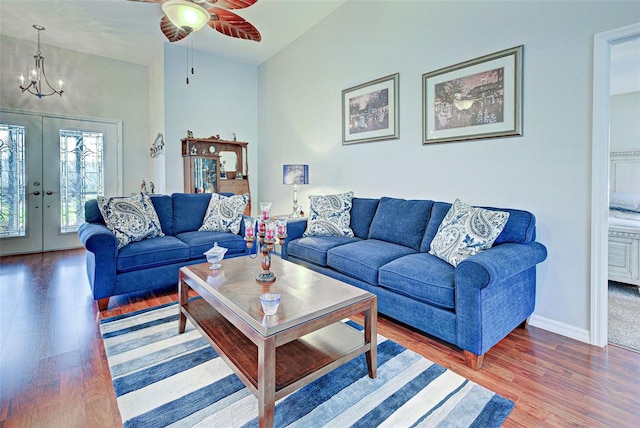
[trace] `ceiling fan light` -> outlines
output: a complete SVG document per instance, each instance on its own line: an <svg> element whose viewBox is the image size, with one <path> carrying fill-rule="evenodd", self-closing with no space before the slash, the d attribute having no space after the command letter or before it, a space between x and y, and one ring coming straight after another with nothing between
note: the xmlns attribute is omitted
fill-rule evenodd
<svg viewBox="0 0 640 428"><path fill-rule="evenodd" d="M184 0L170 0L163 2L161 6L163 11L174 25L180 28L189 28L193 31L197 31L206 25L210 18L209 12L203 7L190 1Z"/></svg>

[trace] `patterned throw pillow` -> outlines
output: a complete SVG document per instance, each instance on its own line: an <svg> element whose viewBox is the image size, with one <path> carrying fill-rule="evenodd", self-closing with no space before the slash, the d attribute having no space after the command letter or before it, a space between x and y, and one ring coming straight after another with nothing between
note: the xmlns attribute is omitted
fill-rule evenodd
<svg viewBox="0 0 640 428"><path fill-rule="evenodd" d="M509 212L487 210L470 206L456 199L440 225L438 231L431 244L430 253L449 263L455 267L463 260L486 249L490 248L503 229L509 217Z"/></svg>
<svg viewBox="0 0 640 428"><path fill-rule="evenodd" d="M150 197L146 194L142 192L130 197L112 197L108 198L103 196L97 196L98 206L107 227L115 234L118 244L119 249L132 242L154 237L159 236L164 236L158 217Z"/></svg>
<svg viewBox="0 0 640 428"><path fill-rule="evenodd" d="M312 236L336 236L353 237L354 233L350 227L350 211L352 206L353 192L349 192L338 194L321 196L309 195L310 203L310 216L308 221L307 228L303 236L307 237Z"/></svg>
<svg viewBox="0 0 640 428"><path fill-rule="evenodd" d="M240 229L242 219L242 215L248 202L249 194L235 195L228 197L220 195L216 193L212 193L207 210L202 225L198 230L201 231L210 231L238 233Z"/></svg>

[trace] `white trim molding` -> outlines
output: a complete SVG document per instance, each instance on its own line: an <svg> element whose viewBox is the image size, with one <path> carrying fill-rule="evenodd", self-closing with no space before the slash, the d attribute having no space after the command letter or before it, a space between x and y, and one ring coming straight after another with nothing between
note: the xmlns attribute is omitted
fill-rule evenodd
<svg viewBox="0 0 640 428"><path fill-rule="evenodd" d="M592 182L591 205L591 232L590 319L590 343L597 346L606 346L608 339L607 335L608 327L607 317L608 313L607 303L608 231L608 204L609 150L610 99L611 95L610 84L610 64L611 46L640 36L640 23L627 26L594 35L593 93L592 146Z"/></svg>

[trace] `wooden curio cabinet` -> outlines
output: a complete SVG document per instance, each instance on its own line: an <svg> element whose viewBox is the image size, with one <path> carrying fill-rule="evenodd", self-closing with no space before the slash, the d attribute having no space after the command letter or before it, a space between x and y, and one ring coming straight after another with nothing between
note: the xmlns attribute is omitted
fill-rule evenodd
<svg viewBox="0 0 640 428"><path fill-rule="evenodd" d="M247 142L226 141L218 139L184 138L182 142L182 149L184 176L184 193L211 193L228 192L236 194L250 194L248 175L247 152ZM246 216L251 214L251 197L245 210Z"/></svg>

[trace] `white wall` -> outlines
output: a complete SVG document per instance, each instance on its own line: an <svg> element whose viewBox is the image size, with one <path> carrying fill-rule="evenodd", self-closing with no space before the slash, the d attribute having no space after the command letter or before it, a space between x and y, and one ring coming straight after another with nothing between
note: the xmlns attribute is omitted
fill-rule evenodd
<svg viewBox="0 0 640 428"><path fill-rule="evenodd" d="M164 53L162 49L154 58L149 66L149 135L148 139L150 148L153 141L154 143L159 132L164 138L165 134L164 83ZM150 158L151 168L150 181L155 184L155 193L164 194L166 187L166 155L163 153L154 158Z"/></svg>
<svg viewBox="0 0 640 428"><path fill-rule="evenodd" d="M548 247L549 259L539 266L535 324L588 341L589 311L591 106L594 34L640 21L640 9L635 2L403 2L377 1L374 8L371 2L348 2L259 68L259 156L261 167L258 191L261 199L273 201L275 212L289 212L291 190L280 183L283 163L309 163L310 183L299 191L304 211L308 210L308 195L352 190L360 197L424 198L449 201L459 198L472 204L519 208L532 211L538 219L537 239ZM524 45L523 137L422 145L421 74L521 44ZM396 72L400 72L400 139L396 140L341 146L341 90Z"/></svg>
<svg viewBox="0 0 640 428"><path fill-rule="evenodd" d="M142 179L149 176L149 146L148 71L147 67L51 46L42 43L41 48L48 76L53 77L60 75L64 76L66 81L65 91L62 97L56 95L39 99L31 94L22 94L17 84L17 76L19 72L26 72L28 67L33 64L33 58L36 48L36 41L28 41L0 35L0 50L2 64L0 68L0 107L28 112L46 113L71 117L116 120L123 120L123 190L125 194L138 190Z"/></svg>
<svg viewBox="0 0 640 428"><path fill-rule="evenodd" d="M610 126L610 151L640 151L640 92L626 93L628 94L615 95L611 97Z"/></svg>
<svg viewBox="0 0 640 428"><path fill-rule="evenodd" d="M165 130L166 170L166 193L183 192L183 172L181 152L181 139L186 137L188 129L192 131L195 137L208 137L219 134L221 139L232 139L232 133L236 133L237 141L248 142L249 174L252 199L256 202L258 165L257 158L258 145L257 118L257 67L236 63L194 50L195 75L188 74L190 83L186 85L187 69L187 49L180 46L165 44L164 57Z"/></svg>

